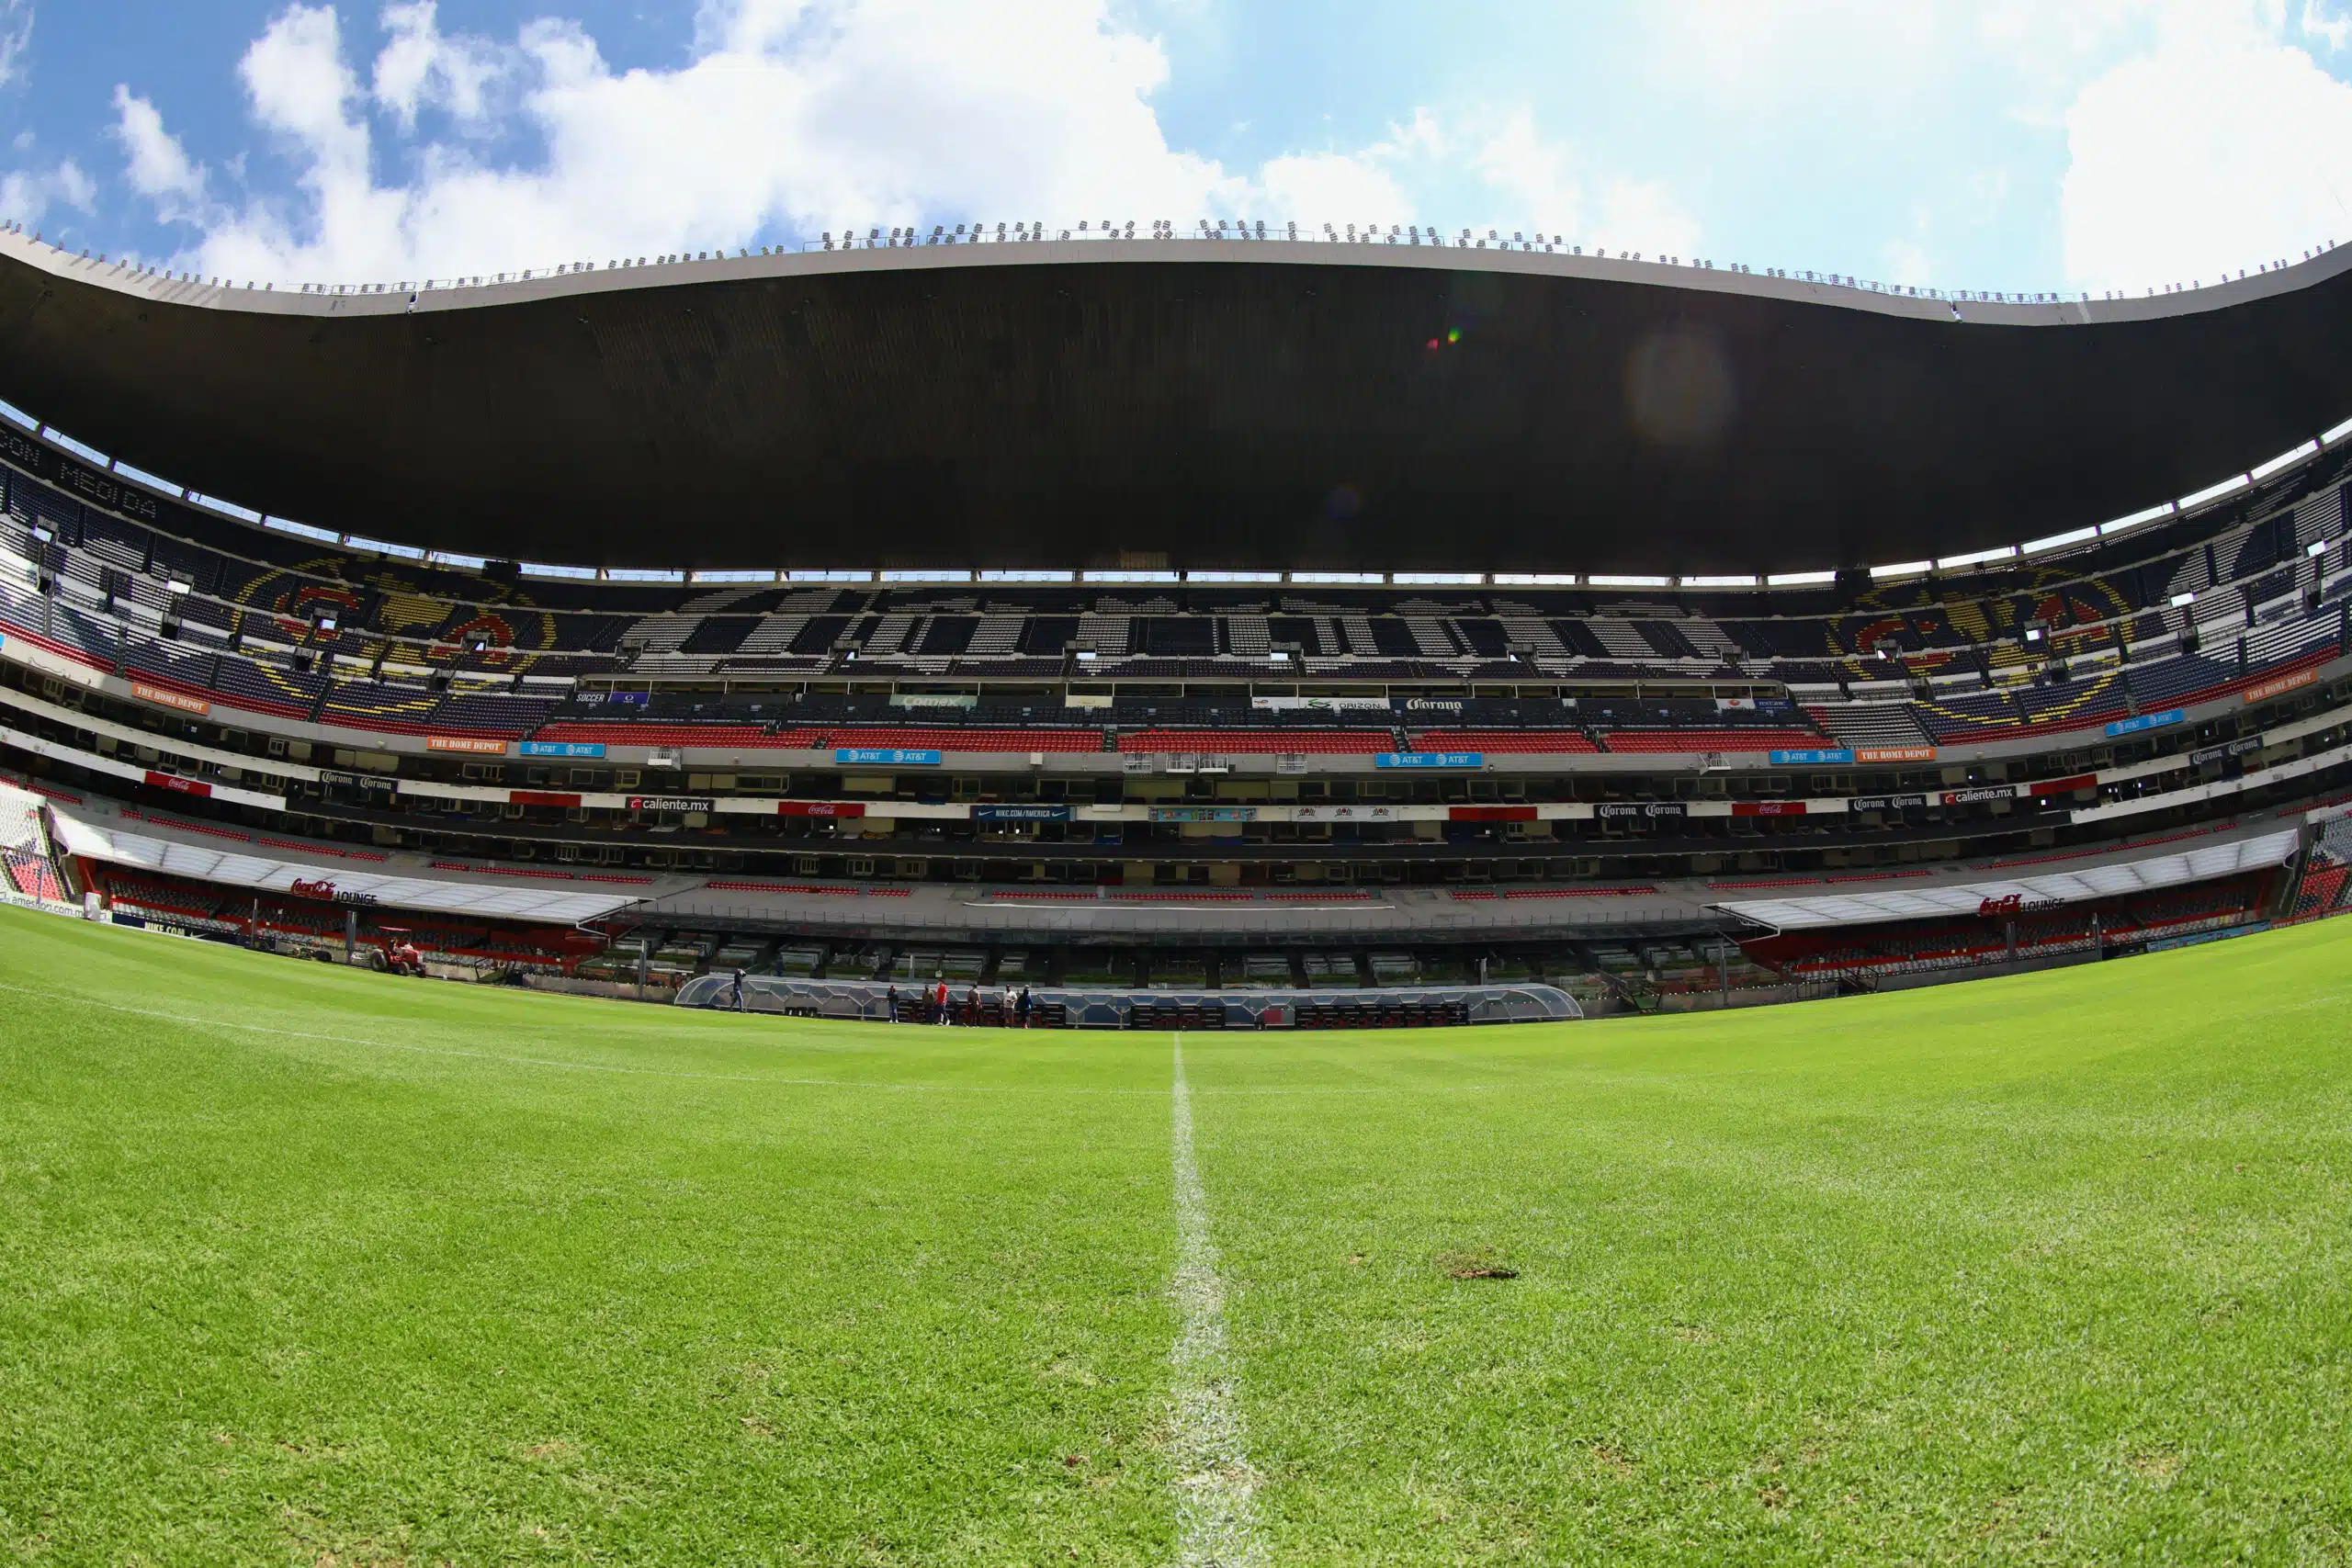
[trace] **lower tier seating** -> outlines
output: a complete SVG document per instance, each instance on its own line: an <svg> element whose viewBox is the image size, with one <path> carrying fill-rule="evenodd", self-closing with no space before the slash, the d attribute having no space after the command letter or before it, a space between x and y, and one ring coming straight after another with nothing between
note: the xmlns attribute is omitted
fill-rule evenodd
<svg viewBox="0 0 2352 1568"><path fill-rule="evenodd" d="M1821 747L1825 738L1811 730L1741 727L1731 728L1679 728L1661 730L1611 730L1602 736L1603 746L1611 752L1750 752L1783 749L1808 749Z"/></svg>
<svg viewBox="0 0 2352 1568"><path fill-rule="evenodd" d="M884 748L950 750L970 752L1096 752L1102 750L1102 731L1092 728L1014 728L973 727L847 726L805 727L779 731L772 744L817 749L845 748Z"/></svg>
<svg viewBox="0 0 2352 1568"><path fill-rule="evenodd" d="M1423 751L1460 751L1510 754L1597 754L1600 749L1582 729L1461 729L1420 731L1412 737L1415 749Z"/></svg>

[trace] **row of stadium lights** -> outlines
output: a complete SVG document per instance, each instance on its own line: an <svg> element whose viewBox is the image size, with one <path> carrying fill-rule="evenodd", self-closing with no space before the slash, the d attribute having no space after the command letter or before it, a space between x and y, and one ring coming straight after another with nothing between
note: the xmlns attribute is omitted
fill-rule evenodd
<svg viewBox="0 0 2352 1568"><path fill-rule="evenodd" d="M899 570L854 569L716 570L594 568L524 561L522 574L551 580L650 584L683 583L1088 584L1238 586L1284 584L1316 586L1474 586L1668 590L1790 589L1829 585L1839 578L1835 570L1771 574L1686 575L1127 570ZM1868 567L1873 581L1993 566L2109 537L2212 503L2274 476L2352 435L2352 418L2316 437L2216 485L2120 518L2025 543L1952 557ZM17 423L84 460L151 490L251 525L355 550L478 572L488 565L487 558L396 544L300 524L195 491L111 457L1 400L0 419Z"/></svg>
<svg viewBox="0 0 2352 1568"><path fill-rule="evenodd" d="M1509 250L1584 255L1582 244L1566 245L1560 234L1536 233L1532 241L1520 230L1504 241L1493 228L1480 240L1467 228L1449 238L1431 227L1391 225L1384 235L1377 225L1345 224L1343 233L1331 223L1324 223L1323 243L1377 243ZM934 225L927 237L912 226L894 226L886 235L877 225L862 239L846 229L838 240L827 230L819 243L823 251L990 243L1035 243L1047 237L1043 224L999 222L991 234L985 224ZM1962 302L2058 303L2064 298L2056 292L1948 291L1856 278L1852 276L1767 267L1765 276L1825 284L1892 296ZM307 295L366 295L502 284L596 271L594 262L579 262L551 268L411 282L345 285L303 284L299 292ZM1271 234L1264 221L1203 220L1191 238L1211 242L1298 241L1298 225L1292 221ZM606 271L727 259L722 249L607 261ZM1091 231L1088 220L1080 221L1075 236L1080 240L1134 240L1136 225L1131 220L1122 227L1106 220ZM136 266L127 262L137 276L232 288L235 282ZM1660 254L1652 259L1658 265L1714 271L1715 262ZM2193 291L2204 287L2200 277L2184 285L2177 283L2145 288L2146 298ZM1147 240L1182 239L1172 221L1162 220L1148 225ZM2284 257L2256 265L2256 276L2292 265ZM2302 252L2303 262L2336 247L2333 239ZM1620 250L1614 260L1642 262L1645 253ZM2128 290L2105 290L2099 298L2108 301L2128 298ZM1753 267L1734 262L1725 269L1736 274L1753 275ZM784 246L761 246L760 255L786 254ZM1605 248L1595 247L1593 257L1611 260ZM10 222L6 230L21 234L22 224ZM1073 231L1063 228L1057 238L1071 241ZM739 260L751 256L749 248L739 248ZM2233 279L2244 280L2249 274L2240 267ZM252 291L257 285L248 280L243 289ZM263 283L263 291L274 291L274 284ZM2088 302L2092 295L2083 291L2079 300ZM2220 282L2233 280L2225 269ZM38 231L33 241L45 243Z"/></svg>

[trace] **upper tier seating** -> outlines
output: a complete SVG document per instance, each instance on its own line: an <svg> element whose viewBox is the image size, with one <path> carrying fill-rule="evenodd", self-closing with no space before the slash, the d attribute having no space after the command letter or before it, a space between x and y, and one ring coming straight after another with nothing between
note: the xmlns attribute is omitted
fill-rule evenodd
<svg viewBox="0 0 2352 1568"><path fill-rule="evenodd" d="M1810 706L1806 712L1842 746L1875 749L1918 747L1932 744L1929 736L1921 727L1907 705L1899 703L1860 703Z"/></svg>
<svg viewBox="0 0 2352 1568"><path fill-rule="evenodd" d="M1148 729L1119 736L1117 748L1124 752L1229 754L1372 754L1395 750L1395 738L1388 730L1277 729L1262 730L1241 729L1179 730Z"/></svg>
<svg viewBox="0 0 2352 1568"><path fill-rule="evenodd" d="M1947 694L1934 701L1912 704L1914 713L1938 743L1997 736L2024 723L2023 716L2007 690L1987 692Z"/></svg>
<svg viewBox="0 0 2352 1568"><path fill-rule="evenodd" d="M2352 581L2342 486L2352 451L2342 449L2190 525L2152 530L2089 558L2059 554L1973 576L1758 593L1624 593L1471 585L1430 591L1185 586L637 585L482 576L222 522L171 506L145 524L112 514L0 464L0 626L76 660L230 708L388 734L437 731L659 744L1065 751L1103 747L1100 728L1059 726L1058 694L1041 693L1035 713L984 690L979 708L911 727L867 694L659 692L640 719L565 702L566 678L627 672L632 660L670 660L673 672L842 677L852 652L878 684L915 678L1058 681L1080 649L1093 672L1123 681L1115 710L1092 716L1128 751L1371 754L1405 744L1391 727L1426 712L1276 712L1243 707L1234 679L1445 683L1464 692L1449 729L1419 731L1416 748L1568 753L1595 750L1671 752L1814 749L1826 740L1877 749L2018 740L2229 695L2340 650ZM1731 682L1787 682L1809 709L1721 708L1709 698L1606 695L1611 683ZM2046 680L2052 654L2073 667L2072 680ZM1547 695L1495 696L1535 681Z"/></svg>

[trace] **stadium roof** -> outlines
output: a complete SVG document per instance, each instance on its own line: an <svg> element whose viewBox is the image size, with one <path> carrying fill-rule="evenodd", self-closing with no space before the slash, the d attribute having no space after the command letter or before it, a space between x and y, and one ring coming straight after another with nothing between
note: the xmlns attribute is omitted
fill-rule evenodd
<svg viewBox="0 0 2352 1568"><path fill-rule="evenodd" d="M577 271L489 285L324 294L184 282L0 234L0 396L122 465L281 517L428 548L613 567L1135 568L1747 573L1952 557L2102 522L2199 489L2307 441L2352 410L2352 247L2224 284L2130 299L1953 300L1715 267L1497 250L1169 239L818 252Z"/></svg>

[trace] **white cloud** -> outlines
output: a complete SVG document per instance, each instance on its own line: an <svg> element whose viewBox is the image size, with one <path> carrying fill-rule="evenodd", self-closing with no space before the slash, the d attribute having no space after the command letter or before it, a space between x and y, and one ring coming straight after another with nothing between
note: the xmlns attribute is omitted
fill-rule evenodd
<svg viewBox="0 0 2352 1568"><path fill-rule="evenodd" d="M406 0L385 8L380 22L390 39L374 62L372 86L375 102L394 117L405 132L413 130L420 107L446 109L464 127L481 126L491 113L490 91L505 71L500 51L487 40L468 36L450 38L439 32L435 0Z"/></svg>
<svg viewBox="0 0 2352 1568"><path fill-rule="evenodd" d="M0 173L0 218L36 226L56 207L62 206L87 213L93 209L97 193L94 183L70 157L47 170L19 169ZM34 23L32 0L0 0L0 86L20 77ZM28 129L14 138L13 148L19 154L30 153L36 140Z"/></svg>
<svg viewBox="0 0 2352 1568"><path fill-rule="evenodd" d="M1456 126L1421 109L1369 146L1292 150L1240 171L1168 143L1152 101L1170 73L1160 44L1122 24L1114 0L1046 0L1018 7L973 6L952 0L702 0L692 57L676 68L615 70L578 24L541 19L503 42L442 33L433 0L396 0L382 11L373 57L359 59L334 7L297 2L270 21L239 68L251 116L295 167L295 192L224 202L146 101L123 90L116 107L132 187L201 232L180 265L239 279L351 281L454 276L748 244L764 237L945 220L1172 222L1233 216L1308 224L1414 221L1418 189L1485 189L1502 226L1590 227L1652 254L1691 250L1697 226L1657 183L1600 182L1596 220L1579 206L1586 184L1568 148L1543 140L1527 114ZM492 156L511 145L545 149L527 165ZM425 110L447 111L453 134L420 130ZM390 153L406 174L379 184Z"/></svg>
<svg viewBox="0 0 2352 1568"><path fill-rule="evenodd" d="M117 122L111 132L126 150L128 179L134 192L153 201L167 221L199 214L206 194L207 172L190 160L181 143L165 130L159 111L151 101L132 95L125 85L115 88Z"/></svg>
<svg viewBox="0 0 2352 1568"><path fill-rule="evenodd" d="M1501 126L1485 138L1471 159L1471 167L1509 201L1514 219L1545 231L1575 233L1582 237L1582 189L1574 173L1572 153L1565 142L1544 140L1535 129L1532 115L1523 107L1508 116Z"/></svg>
<svg viewBox="0 0 2352 1568"><path fill-rule="evenodd" d="M1591 242L1607 250L1628 250L1648 255L1690 256L1699 248L1701 231L1696 220L1682 209L1661 182L1611 179L1603 188L1600 216L1590 231Z"/></svg>
<svg viewBox="0 0 2352 1568"><path fill-rule="evenodd" d="M1745 112L1785 114L1796 108L1849 117L1859 105L1902 100L1917 82L1938 72L1950 37L1973 12L1974 0L1910 0L1891 6L1883 0L1804 0L1792 4L1759 4L1755 0L1658 0L1640 9L1663 82L1695 83L1715 102L1736 104Z"/></svg>
<svg viewBox="0 0 2352 1568"><path fill-rule="evenodd" d="M1885 275L1883 281L1898 286L1916 287L1926 286L1932 281L1929 255L1923 244L1909 239L1894 239L1886 243L1882 249L1882 260Z"/></svg>
<svg viewBox="0 0 2352 1568"><path fill-rule="evenodd" d="M0 85L11 81L20 74L24 56L29 46L35 15L32 0L0 0Z"/></svg>
<svg viewBox="0 0 2352 1568"><path fill-rule="evenodd" d="M1270 221L1306 216L1313 222L1395 224L1414 222L1417 209L1391 173L1374 160L1348 154L1325 153L1281 156L1266 162L1244 203Z"/></svg>
<svg viewBox="0 0 2352 1568"><path fill-rule="evenodd" d="M712 0L698 19L703 51L679 69L612 71L589 36L571 23L534 21L498 56L479 39L444 38L427 6L395 5L383 15L386 35L364 94L332 7L291 6L250 49L240 69L254 119L275 133L298 168L299 201L254 200L208 223L195 257L203 271L259 278L377 279L478 272L747 243L763 233L903 223L932 214L1066 221L1079 215L1145 221L1233 211L1258 192L1209 160L1168 148L1147 96L1168 74L1157 44L1112 25L1103 0L1063 0L1014 11L907 0L836 0L821 5ZM401 185L377 185L367 106L372 99L404 130L421 107L444 106L461 118L487 110L493 73L513 77L508 125L547 149L538 167L492 166L464 141L416 144L413 176ZM1294 197L1363 198L1335 164L1309 160L1274 171Z"/></svg>
<svg viewBox="0 0 2352 1568"><path fill-rule="evenodd" d="M2080 90L2065 118L2071 162L2062 186L2060 207L2067 274L2076 288L2130 289L2203 280L2279 258L2299 259L2305 249L2326 240L2352 238L2352 219L2342 194L2352 187L2352 89L2322 71L2305 51L2233 24L2236 17L2173 17L2150 51L2117 65Z"/></svg>
<svg viewBox="0 0 2352 1568"><path fill-rule="evenodd" d="M1690 256L1699 247L1702 227L1663 181L1614 176L1599 179L1597 196L1589 186L1588 160L1570 142L1542 136L1529 111L1521 107L1482 129L1468 161L1468 170L1486 184L1494 217L1476 228L1557 234L1566 243L1650 255Z"/></svg>
<svg viewBox="0 0 2352 1568"><path fill-rule="evenodd" d="M347 108L357 94L357 82L342 57L339 20L333 6L312 7L297 5L283 12L248 50L240 64L240 73L256 118L266 127L291 138L320 161L343 165L365 162L367 131L348 118Z"/></svg>
<svg viewBox="0 0 2352 1568"><path fill-rule="evenodd" d="M47 171L11 171L0 175L0 215L30 225L39 223L55 206L62 205L87 213L93 209L96 194L96 185L70 158Z"/></svg>

